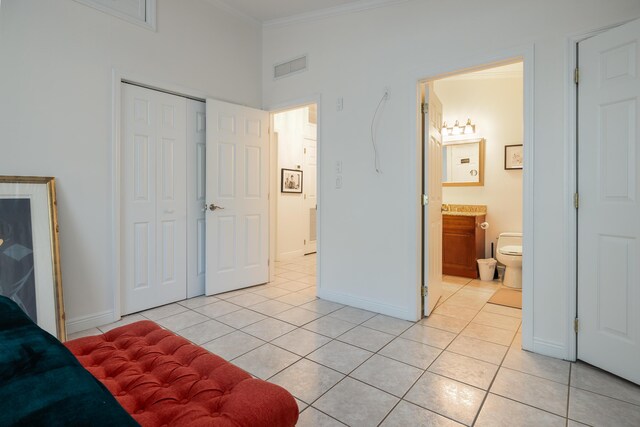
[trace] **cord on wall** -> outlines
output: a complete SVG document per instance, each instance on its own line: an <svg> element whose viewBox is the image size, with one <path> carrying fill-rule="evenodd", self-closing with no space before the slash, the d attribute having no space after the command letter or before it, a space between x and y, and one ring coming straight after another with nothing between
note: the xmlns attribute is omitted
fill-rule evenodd
<svg viewBox="0 0 640 427"><path fill-rule="evenodd" d="M378 151L376 141L376 137L377 129L379 122L379 114L381 115L384 110L384 106L390 97L390 91L386 87L384 93L378 104L373 117L371 125L371 138L372 146L374 153L374 168L377 174L381 174L382 172L380 166Z"/></svg>

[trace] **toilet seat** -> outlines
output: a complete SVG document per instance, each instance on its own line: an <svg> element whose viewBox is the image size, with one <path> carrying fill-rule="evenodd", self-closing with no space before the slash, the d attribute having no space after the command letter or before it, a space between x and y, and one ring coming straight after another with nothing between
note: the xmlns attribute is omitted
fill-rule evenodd
<svg viewBox="0 0 640 427"><path fill-rule="evenodd" d="M522 256L522 246L520 245L509 245L499 248L499 252L504 255L515 256Z"/></svg>

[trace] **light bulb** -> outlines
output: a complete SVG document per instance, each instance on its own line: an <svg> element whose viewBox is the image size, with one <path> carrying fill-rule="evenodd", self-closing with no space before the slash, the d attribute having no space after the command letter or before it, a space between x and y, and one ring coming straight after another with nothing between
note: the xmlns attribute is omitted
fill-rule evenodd
<svg viewBox="0 0 640 427"><path fill-rule="evenodd" d="M463 129L460 127L459 123L460 122L456 120L456 121L453 128L452 134L454 135L458 135L462 133Z"/></svg>
<svg viewBox="0 0 640 427"><path fill-rule="evenodd" d="M464 128L464 134L470 134L474 133L474 127L471 123L471 122L470 118L469 118Z"/></svg>

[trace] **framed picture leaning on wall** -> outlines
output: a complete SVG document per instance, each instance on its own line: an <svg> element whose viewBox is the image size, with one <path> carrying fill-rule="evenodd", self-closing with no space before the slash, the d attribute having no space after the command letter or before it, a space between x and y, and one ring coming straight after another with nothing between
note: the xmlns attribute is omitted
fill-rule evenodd
<svg viewBox="0 0 640 427"><path fill-rule="evenodd" d="M55 185L55 179L51 177L0 176L0 295L10 298L42 328L62 341L66 340L65 319L61 277Z"/></svg>

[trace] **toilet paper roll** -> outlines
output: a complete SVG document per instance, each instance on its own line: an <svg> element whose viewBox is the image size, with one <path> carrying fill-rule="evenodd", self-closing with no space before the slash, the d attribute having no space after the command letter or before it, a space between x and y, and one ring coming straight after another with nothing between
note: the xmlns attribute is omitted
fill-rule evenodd
<svg viewBox="0 0 640 427"><path fill-rule="evenodd" d="M489 228L489 224L488 222L484 222L480 224L480 227L484 230L488 229Z"/></svg>

